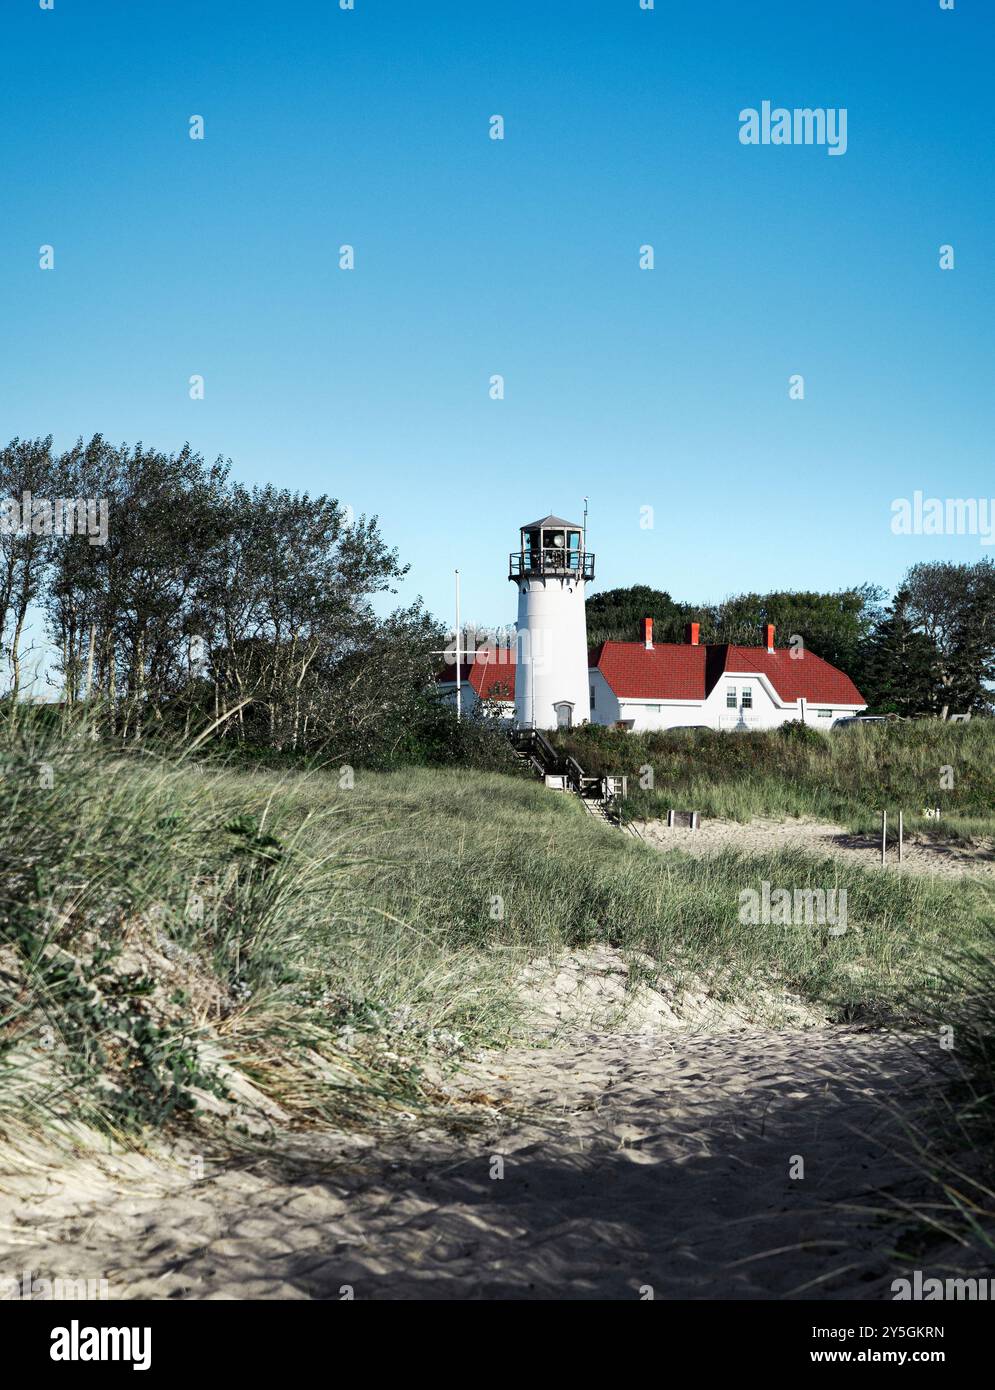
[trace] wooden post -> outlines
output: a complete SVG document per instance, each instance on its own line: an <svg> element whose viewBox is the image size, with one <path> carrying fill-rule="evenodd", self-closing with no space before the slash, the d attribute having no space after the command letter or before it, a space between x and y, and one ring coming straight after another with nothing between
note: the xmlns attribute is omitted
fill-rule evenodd
<svg viewBox="0 0 995 1390"><path fill-rule="evenodd" d="M887 818L887 814L886 810L882 810L881 827L881 865L885 866L886 852Z"/></svg>
<svg viewBox="0 0 995 1390"><path fill-rule="evenodd" d="M898 852L899 865L903 864L903 813L900 809L899 814Z"/></svg>
<svg viewBox="0 0 995 1390"><path fill-rule="evenodd" d="M691 820L690 827L692 830L696 830L700 829L700 813L696 812L691 812Z"/></svg>
<svg viewBox="0 0 995 1390"><path fill-rule="evenodd" d="M675 813L673 809L668 809L667 824L668 828L673 828L675 821Z"/></svg>

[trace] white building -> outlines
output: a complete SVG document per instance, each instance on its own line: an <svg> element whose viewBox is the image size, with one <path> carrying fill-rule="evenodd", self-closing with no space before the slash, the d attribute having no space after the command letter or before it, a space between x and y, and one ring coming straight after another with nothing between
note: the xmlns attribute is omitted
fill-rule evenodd
<svg viewBox="0 0 995 1390"><path fill-rule="evenodd" d="M519 590L517 651L486 649L463 669L462 705L471 714L483 697L518 727L547 729L591 722L642 731L691 726L730 730L767 729L794 720L824 729L867 708L865 700L847 675L804 648L776 649L774 625L766 625L764 646L699 643L699 624L689 623L683 643L653 644L652 619L644 619L642 641L609 641L588 652L584 603L585 583L594 578L594 556L585 551L583 528L551 515L521 528L521 548L510 556L509 575ZM443 691L455 691L454 673L445 672L440 683Z"/></svg>
<svg viewBox="0 0 995 1390"><path fill-rule="evenodd" d="M698 623L689 624L684 643L653 644L652 620L644 619L642 642L605 642L590 656L591 722L620 725L637 731L692 726L732 730L767 729L794 720L826 729L866 708L866 702L848 676L805 648L776 649L774 625L766 625L764 646L751 647L729 644L700 644Z"/></svg>

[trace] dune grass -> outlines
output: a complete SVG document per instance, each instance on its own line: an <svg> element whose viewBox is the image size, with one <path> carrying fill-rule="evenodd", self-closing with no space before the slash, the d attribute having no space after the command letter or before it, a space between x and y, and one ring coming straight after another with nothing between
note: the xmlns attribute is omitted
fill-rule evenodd
<svg viewBox="0 0 995 1390"><path fill-rule="evenodd" d="M526 956L545 955L564 947L606 942L623 950L644 952L666 965L692 974L718 971L727 990L748 989L747 981L771 977L851 1018L868 1009L898 1008L910 988L931 987L944 943L974 940L992 903L992 890L985 884L898 877L795 851L756 855L726 853L705 859L667 853L608 832L584 815L576 800L497 775L416 770L361 776L342 809L344 824L361 828L372 854L352 885L356 901L389 913L438 940L484 952L516 950ZM849 929L837 938L807 926L748 925L740 921L741 892L760 889L762 881L795 889L847 890ZM308 795L329 795L319 784Z"/></svg>
<svg viewBox="0 0 995 1390"><path fill-rule="evenodd" d="M942 1081L930 1089L930 1105L921 1113L901 1116L906 1138L906 1156L932 1187L934 1200L915 1204L918 1227L913 1234L910 1264L920 1267L942 1261L936 1273L966 1276L990 1270L995 1250L995 923L989 918L979 938L951 943L940 958L938 988L922 1004L932 1019L926 1035Z"/></svg>
<svg viewBox="0 0 995 1390"><path fill-rule="evenodd" d="M808 816L839 823L858 833L877 827L881 809L904 810L908 830L966 839L995 835L995 720L977 720L963 725L928 720L905 723L853 726L824 733L792 723L774 731L735 734L706 730L637 734L589 725L558 737L588 771L629 775L628 816L647 818L659 817L672 806L745 822L754 817ZM941 821L924 818L923 810L941 808Z"/></svg>
<svg viewBox="0 0 995 1390"><path fill-rule="evenodd" d="M951 945L978 951L993 900L984 884L887 875L799 853L694 859L643 845L587 818L577 801L520 778L458 769L413 769L340 777L339 768L281 775L194 761L179 749L124 753L92 740L84 726L41 732L24 720L3 726L0 834L5 850L0 882L0 1128L14 1113L62 1117L67 1109L116 1132L170 1123L226 1087L226 1068L234 1068L296 1118L362 1123L383 1107L410 1110L443 1102L438 1077L470 1051L531 1034L515 982L524 961L597 942L648 955L669 980L707 986L718 997L750 1004L759 992L789 991L823 1003L838 1019L910 1018L940 985L936 962ZM740 893L766 881L778 887L848 891L848 927L839 937L816 926L751 925L740 920Z"/></svg>

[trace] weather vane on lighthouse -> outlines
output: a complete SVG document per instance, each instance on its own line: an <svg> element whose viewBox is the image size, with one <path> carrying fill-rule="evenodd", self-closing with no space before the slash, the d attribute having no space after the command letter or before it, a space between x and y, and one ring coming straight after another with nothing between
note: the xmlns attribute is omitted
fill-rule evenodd
<svg viewBox="0 0 995 1390"><path fill-rule="evenodd" d="M594 579L594 555L585 550L586 527L551 514L520 528L520 550L510 555L509 578L518 586L517 655L518 676L515 688L516 724L521 728L545 729L569 727L591 719L585 604L585 583Z"/></svg>

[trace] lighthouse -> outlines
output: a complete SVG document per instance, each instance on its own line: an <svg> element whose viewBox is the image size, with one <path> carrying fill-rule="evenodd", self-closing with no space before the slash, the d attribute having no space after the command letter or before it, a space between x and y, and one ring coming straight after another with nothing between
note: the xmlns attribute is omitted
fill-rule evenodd
<svg viewBox="0 0 995 1390"><path fill-rule="evenodd" d="M590 719L590 696L585 606L585 583L594 578L594 555L586 552L584 527L552 515L521 527L519 550L510 555L509 577L518 587L517 666L515 689L516 724L520 728L552 729L570 727Z"/></svg>

